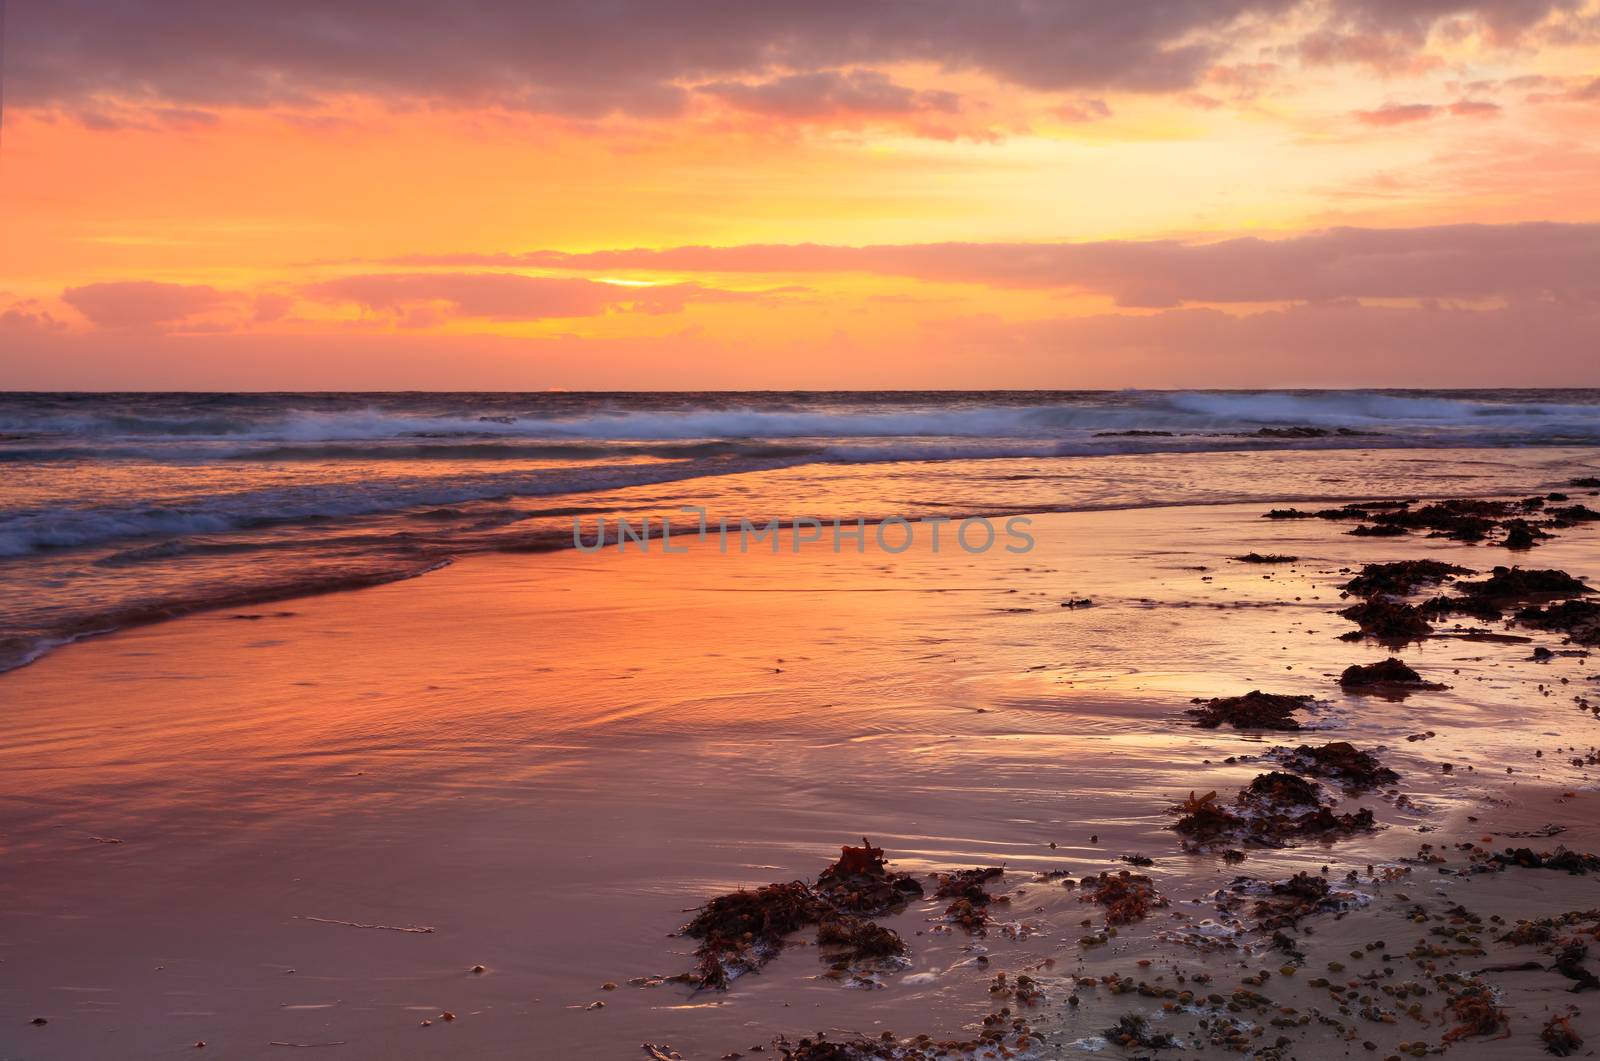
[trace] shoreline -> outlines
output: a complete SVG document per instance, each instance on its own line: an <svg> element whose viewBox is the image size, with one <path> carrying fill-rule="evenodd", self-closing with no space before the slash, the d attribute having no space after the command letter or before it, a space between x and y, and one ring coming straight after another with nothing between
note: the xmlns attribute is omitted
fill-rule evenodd
<svg viewBox="0 0 1600 1061"><path fill-rule="evenodd" d="M1329 614L1350 562L1440 555L1483 571L1508 555L1497 547L1412 539L1355 540L1327 521L1272 522L1253 504L1045 515L1038 553L975 565L967 557L700 557L664 565L569 552L475 557L423 580L304 600L287 614L243 624L204 614L85 641L4 676L22 707L5 721L9 854L18 868L0 925L5 970L34 984L0 1002L0 1043L41 1057L72 1056L114 1029L143 1057L205 1040L239 1056L275 1056L271 1042L344 1041L338 1056L497 1054L535 1036L574 1056L638 1056L641 1040L702 1058L832 1027L961 1035L991 1010L994 971L1026 971L1046 986L1032 1026L1094 1032L1134 999L1082 995L1073 1017L1053 980L1081 956L1079 921L1094 911L1066 889L1031 881L1037 871L1148 873L1175 907L1245 874L1266 880L1400 861L1472 812L1501 785L1592 776L1547 754L1567 696L1529 692L1559 676L1590 690L1579 659L1521 660L1531 645L1433 639L1405 654L1427 678L1449 670L1452 689L1388 701L1347 697L1333 680L1345 664L1380 658L1382 649L1337 641L1350 624ZM1003 863L1021 938L931 932L945 904L916 906L890 923L911 946L913 967L867 991L842 988L804 947L715 993L625 982L691 968L692 941L663 939L715 893L814 875L864 833L913 874ZM1310 738L1377 747L1401 775L1402 800L1366 797L1383 828L1368 837L1251 853L1241 866L1182 852L1168 809L1191 790L1233 792L1267 766L1237 757ZM1318 694L1307 734L1194 730L1183 715L1189 700L1253 689ZM1582 572L1597 555L1591 529L1541 545L1525 562ZM1088 959L1127 975L1146 924ZM1225 560L1248 550L1298 553L1297 564L1262 569ZM1222 976L1218 956L1184 948L1181 962ZM98 965L86 964L107 932L123 942ZM195 1001L174 1007L155 965ZM687 647L675 632L691 626L717 636ZM353 925L433 927L421 936ZM1153 858L1151 869L1128 867L1123 854Z"/></svg>

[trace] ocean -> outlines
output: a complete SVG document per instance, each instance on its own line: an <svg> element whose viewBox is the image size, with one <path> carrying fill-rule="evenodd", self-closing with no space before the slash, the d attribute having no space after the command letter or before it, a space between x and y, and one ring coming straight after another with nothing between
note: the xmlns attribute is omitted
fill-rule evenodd
<svg viewBox="0 0 1600 1061"><path fill-rule="evenodd" d="M713 518L879 519L1426 494L1484 494L1549 489L1600 464L1600 393L1596 390L1496 390L1492 391L695 393L0 394L0 669L13 668L76 638L205 608L236 607L417 576L470 552L554 550L572 545L575 519L592 535L599 516L639 518L703 506Z"/></svg>

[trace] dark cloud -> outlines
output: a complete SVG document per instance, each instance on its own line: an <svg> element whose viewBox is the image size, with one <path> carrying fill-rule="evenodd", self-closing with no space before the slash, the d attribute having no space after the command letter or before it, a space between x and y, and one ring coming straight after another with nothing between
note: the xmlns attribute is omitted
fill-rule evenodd
<svg viewBox="0 0 1600 1061"><path fill-rule="evenodd" d="M419 256L405 259L408 264L521 266L553 269L767 274L868 273L1016 288L1063 288L1106 295L1124 306L1165 307L1191 303L1236 303L1331 300L1344 298L1467 299L1546 297L1595 300L1600 291L1600 224L1541 223L1457 225L1394 229L1339 228L1275 240L1245 238L1206 243L1171 241L1110 241L1079 243L953 243L861 246L789 244L615 250L573 254L551 251L490 255Z"/></svg>
<svg viewBox="0 0 1600 1061"><path fill-rule="evenodd" d="M302 106L346 93L457 106L492 105L586 117L617 113L666 116L684 107L690 84L743 83L750 101L779 99L805 86L789 79L841 68L913 62L987 73L1009 83L1042 90L1176 91L1192 88L1240 36L1272 25L1303 6L1296 0L1003 0L812 0L803 4L743 0L610 0L588 3L517 0L273 0L57 0L11 6L7 101L24 106L58 106L100 115L94 105L107 99L154 103L194 111L217 106ZM1514 36L1578 0L1314 0L1326 15L1326 34L1373 38L1391 50L1417 46L1437 22L1459 16L1475 20L1499 36Z"/></svg>
<svg viewBox="0 0 1600 1061"><path fill-rule="evenodd" d="M1435 32L1454 39L1475 31L1493 45L1505 46L1521 42L1535 30L1581 13L1585 0L1334 0L1321 6L1326 14L1319 28L1304 36L1290 51L1303 62L1313 65L1357 63L1390 73L1414 71L1440 63L1421 53Z"/></svg>
<svg viewBox="0 0 1600 1061"><path fill-rule="evenodd" d="M790 75L759 83L721 81L698 86L697 91L721 99L736 108L763 115L802 120L857 116L903 116L928 112L953 113L959 109L959 97L952 92L916 90L897 83L880 72L870 70L826 71Z"/></svg>

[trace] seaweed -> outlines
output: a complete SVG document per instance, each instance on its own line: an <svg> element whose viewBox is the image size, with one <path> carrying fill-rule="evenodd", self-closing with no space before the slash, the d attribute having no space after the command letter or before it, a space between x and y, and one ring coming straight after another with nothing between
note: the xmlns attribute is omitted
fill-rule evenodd
<svg viewBox="0 0 1600 1061"><path fill-rule="evenodd" d="M908 947L898 934L871 921L845 914L833 914L824 918L818 926L816 941L820 950L830 952L825 956L836 962L849 963L878 959L901 957L908 953Z"/></svg>
<svg viewBox="0 0 1600 1061"><path fill-rule="evenodd" d="M703 941L696 952L698 967L688 978L699 987L724 988L735 975L757 969L778 952L783 936L819 920L826 908L804 882L775 883L753 890L740 890L711 899L682 930L684 934Z"/></svg>
<svg viewBox="0 0 1600 1061"><path fill-rule="evenodd" d="M1546 510L1546 515L1550 517L1554 526L1570 526L1578 523L1600 521L1600 513L1581 504L1558 508L1550 508Z"/></svg>
<svg viewBox="0 0 1600 1061"><path fill-rule="evenodd" d="M1533 548L1538 542L1553 537L1547 532L1539 529L1525 519L1513 519L1505 522L1502 527L1505 532L1505 537L1500 544L1507 549L1518 550L1527 550Z"/></svg>
<svg viewBox="0 0 1600 1061"><path fill-rule="evenodd" d="M1342 609L1338 614L1357 623L1361 632L1344 636L1348 640L1355 640L1364 634L1386 644L1401 644L1424 637L1432 632L1432 627L1418 607L1375 594L1364 602Z"/></svg>
<svg viewBox="0 0 1600 1061"><path fill-rule="evenodd" d="M1456 575L1473 574L1471 569L1439 561L1423 559L1364 565L1360 573L1344 584L1346 591L1365 597L1378 593L1393 595L1408 595L1424 584L1451 581Z"/></svg>
<svg viewBox="0 0 1600 1061"><path fill-rule="evenodd" d="M1443 1035L1444 1042L1451 1043L1463 1038L1475 1036L1491 1036L1500 1033L1497 1038L1509 1037L1508 1022L1505 1010L1495 1004L1488 988L1480 984L1472 984L1450 1000L1447 1009L1458 1025Z"/></svg>
<svg viewBox="0 0 1600 1061"><path fill-rule="evenodd" d="M1187 710L1186 714L1194 717L1199 728L1217 728L1225 724L1240 729L1299 730L1300 724L1292 717L1294 712L1315 698L1307 695L1270 694L1255 690L1241 696L1206 699L1197 698L1190 702L1201 705Z"/></svg>
<svg viewBox="0 0 1600 1061"><path fill-rule="evenodd" d="M1496 566L1488 579L1458 583L1458 588L1469 596L1504 601L1552 596L1571 597L1593 592L1591 587L1563 571L1551 569L1527 569Z"/></svg>
<svg viewBox="0 0 1600 1061"><path fill-rule="evenodd" d="M1600 604L1585 600L1566 600L1543 607L1528 607L1517 612L1514 617L1517 623L1537 629L1566 632L1574 643L1582 645L1600 645Z"/></svg>
<svg viewBox="0 0 1600 1061"><path fill-rule="evenodd" d="M1296 838L1346 836L1375 828L1373 813L1364 807L1353 813L1335 814L1331 805L1323 802L1320 787L1292 774L1274 771L1257 777L1236 796L1237 811L1219 804L1215 791L1202 796L1192 795L1172 811L1180 815L1172 829L1203 846L1226 840L1280 847Z"/></svg>
<svg viewBox="0 0 1600 1061"><path fill-rule="evenodd" d="M1503 867L1513 866L1564 871L1574 875L1584 875L1592 871L1600 871L1600 856L1577 852L1558 846L1554 852L1535 852L1528 848L1507 848L1504 852L1492 854L1489 860Z"/></svg>
<svg viewBox="0 0 1600 1061"><path fill-rule="evenodd" d="M1397 658L1390 657L1376 663L1365 665L1351 665L1341 673L1339 681L1342 686L1353 688L1376 686L1407 686L1417 689L1444 689L1442 684L1424 681L1419 673Z"/></svg>
<svg viewBox="0 0 1600 1061"><path fill-rule="evenodd" d="M1262 931L1276 931L1296 925L1304 917L1338 908L1339 902L1332 897L1332 887L1325 878L1302 871L1285 880L1269 883L1267 895L1257 900L1254 912ZM1241 877L1241 882L1249 880Z"/></svg>
<svg viewBox="0 0 1600 1061"><path fill-rule="evenodd" d="M1106 908L1105 921L1110 925L1130 924L1146 917L1152 909L1166 907L1169 901L1158 893L1153 881L1147 876L1123 870L1114 873L1106 871L1094 876L1085 877L1081 882L1080 901L1093 902Z"/></svg>
<svg viewBox="0 0 1600 1061"><path fill-rule="evenodd" d="M1359 750L1347 742L1333 742L1318 748L1303 744L1292 751L1282 750L1280 761L1291 768L1310 775L1336 781L1348 789L1358 791L1395 783L1400 776L1393 770L1383 766L1372 753Z"/></svg>
<svg viewBox="0 0 1600 1061"><path fill-rule="evenodd" d="M1354 528L1348 532L1351 536L1374 537L1396 537L1403 536L1409 533L1405 527L1390 525L1370 525L1364 524Z"/></svg>
<svg viewBox="0 0 1600 1061"><path fill-rule="evenodd" d="M1438 596L1424 602L1417 608L1426 619L1441 618L1454 614L1460 614L1486 621L1496 621L1503 617L1502 609L1491 599L1484 597Z"/></svg>
<svg viewBox="0 0 1600 1061"><path fill-rule="evenodd" d="M1547 1051L1553 1055L1563 1057L1571 1056L1582 1048L1584 1041L1572 1026L1570 1016L1554 1015L1546 1022L1540 1034L1540 1039L1545 1045Z"/></svg>
<svg viewBox="0 0 1600 1061"><path fill-rule="evenodd" d="M1294 774L1274 771L1255 777L1240 795L1241 802L1254 805L1265 805L1275 808L1319 805L1321 801L1321 791L1318 785Z"/></svg>
<svg viewBox="0 0 1600 1061"><path fill-rule="evenodd" d="M725 989L734 977L761 967L782 949L784 937L807 925L818 924L818 942L858 949L903 953L904 945L895 934L860 918L903 908L911 897L922 896L922 886L907 874L889 872L882 850L863 838L863 847L842 846L839 859L825 868L814 886L798 881L771 884L752 890L743 889L715 897L702 906L681 932L700 941L695 970L678 978L702 988Z"/></svg>
<svg viewBox="0 0 1600 1061"><path fill-rule="evenodd" d="M824 869L817 879L816 892L836 909L860 915L875 916L901 909L912 899L923 896L923 886L909 874L888 871L883 851L863 838L863 847L843 846L839 859Z"/></svg>
<svg viewBox="0 0 1600 1061"><path fill-rule="evenodd" d="M1101 1034L1107 1041L1126 1048L1136 1047L1143 1049L1176 1049L1181 1044L1168 1033L1150 1031L1148 1019L1136 1014L1127 1014L1118 1018L1117 1024L1103 1030Z"/></svg>
<svg viewBox="0 0 1600 1061"><path fill-rule="evenodd" d="M992 920L987 910L988 902L976 902L967 898L958 898L947 907L944 915L946 920L960 926L969 933L981 933Z"/></svg>
<svg viewBox="0 0 1600 1061"><path fill-rule="evenodd" d="M983 887L985 882L1002 877L1004 872L1001 867L988 867L931 874L936 884L935 898L964 898L980 904L988 904L993 898Z"/></svg>
<svg viewBox="0 0 1600 1061"><path fill-rule="evenodd" d="M1275 564L1292 563L1299 560L1298 556L1279 554L1261 554L1253 551L1242 555L1230 557L1233 561L1251 564Z"/></svg>

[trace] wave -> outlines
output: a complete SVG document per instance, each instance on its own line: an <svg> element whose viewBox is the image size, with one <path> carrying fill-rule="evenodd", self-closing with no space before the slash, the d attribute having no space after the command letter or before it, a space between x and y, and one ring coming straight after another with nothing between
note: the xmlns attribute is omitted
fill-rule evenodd
<svg viewBox="0 0 1600 1061"><path fill-rule="evenodd" d="M274 403L256 399L227 409L139 408L133 399L101 408L85 401L34 408L19 397L0 401L0 436L25 444L41 439L272 442L291 444L417 440L445 447L453 440L539 440L568 443L878 438L896 437L1045 438L1081 431L1119 430L1222 431L1296 425L1426 431L1556 432L1567 436L1600 437L1600 407L1593 392L1513 392L1467 396L1385 392L1125 392L1091 394L967 395L870 400L860 396L751 400L735 405L729 396L676 399L669 408L663 395L642 403L601 396L554 405L538 397L463 395L431 400L427 409L399 396L340 408L306 408L311 396L281 396Z"/></svg>
<svg viewBox="0 0 1600 1061"><path fill-rule="evenodd" d="M433 479L410 478L370 483L312 484L190 497L174 502L141 501L137 503L26 510L0 516L0 557L22 556L44 550L95 545L126 539L225 533L285 523L344 519L518 497L533 497L607 491L781 466L786 462L770 460L723 464L697 463L588 467L575 471L482 473Z"/></svg>

